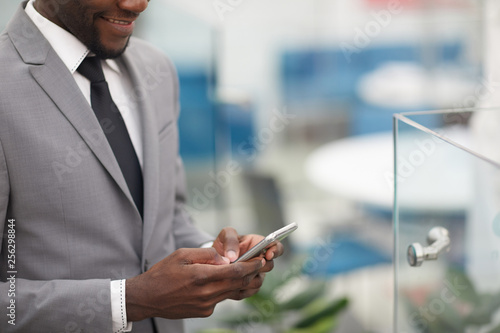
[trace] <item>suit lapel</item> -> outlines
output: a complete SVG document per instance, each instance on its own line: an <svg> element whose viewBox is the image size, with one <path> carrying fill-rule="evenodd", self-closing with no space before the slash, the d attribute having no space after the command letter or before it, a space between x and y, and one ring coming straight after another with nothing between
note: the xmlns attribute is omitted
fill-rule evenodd
<svg viewBox="0 0 500 333"><path fill-rule="evenodd" d="M138 100L138 108L140 113L143 148L143 170L144 192L144 218L143 241L143 252L153 234L157 208L158 210L159 186L158 182L159 176L159 150L157 121L154 110L149 101L148 94L146 87L148 87L145 76L145 71L140 68L138 62L131 59L136 57L131 56L129 52L125 52L123 59L124 63L127 68L136 92L135 96L142 96ZM129 46L130 51L133 46Z"/></svg>
<svg viewBox="0 0 500 333"><path fill-rule="evenodd" d="M73 77L47 41L24 11L24 6L20 6L12 21L8 24L7 31L12 41L25 63L29 64L29 70L34 79L52 100L78 133L128 198L131 204L135 206L132 197L110 146L90 106L80 90Z"/></svg>
<svg viewBox="0 0 500 333"><path fill-rule="evenodd" d="M52 61L48 58L45 66L30 66L30 72L34 78L42 88L50 97L81 137L121 189L133 204L133 200L117 161L104 133L101 128L89 104L81 93L79 88L71 75L67 70L57 70L59 64L53 67Z"/></svg>

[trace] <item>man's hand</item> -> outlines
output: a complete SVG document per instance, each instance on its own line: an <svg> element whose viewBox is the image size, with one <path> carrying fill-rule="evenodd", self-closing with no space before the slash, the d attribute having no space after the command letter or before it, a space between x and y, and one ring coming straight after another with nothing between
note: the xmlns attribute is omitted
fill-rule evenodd
<svg viewBox="0 0 500 333"><path fill-rule="evenodd" d="M226 299L243 299L256 293L262 284L263 280L262 270L267 264L261 257L243 263L229 264L229 259L222 257L214 248L209 249L179 249L152 267L146 272L133 278L126 280L126 304L128 321L137 321L153 317L160 317L170 319L175 319L199 317L206 317L212 314L216 304ZM252 241L246 240L245 243L252 244Z"/></svg>
<svg viewBox="0 0 500 333"><path fill-rule="evenodd" d="M234 262L238 257L246 252L261 241L264 237L260 235L251 234L242 236L239 236L235 229L230 227L226 227L220 232L213 245L217 252L230 260L230 262ZM264 255L259 256L258 258L265 258L265 265L261 268L257 277L258 278L263 281L265 277L265 273L271 271L274 267L274 263L273 259L282 255L284 250L282 243L278 242L277 244L269 248ZM253 286L249 286L243 290L252 295L258 292L260 285L256 290ZM231 265L237 265L239 262ZM237 298L229 297L233 299L239 299ZM257 259L251 259L252 261Z"/></svg>
<svg viewBox="0 0 500 333"><path fill-rule="evenodd" d="M224 256L232 262L236 260L241 255L245 253L264 238L264 236L252 234L243 236L239 236L235 229L227 227L220 232L213 245L219 254ZM284 250L283 245L279 242L268 249L263 257L268 261L270 261L282 255Z"/></svg>

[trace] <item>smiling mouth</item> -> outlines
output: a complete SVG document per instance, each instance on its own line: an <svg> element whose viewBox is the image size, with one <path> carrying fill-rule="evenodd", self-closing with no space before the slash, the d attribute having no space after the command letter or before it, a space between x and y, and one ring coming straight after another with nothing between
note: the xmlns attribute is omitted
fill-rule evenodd
<svg viewBox="0 0 500 333"><path fill-rule="evenodd" d="M125 25L129 25L134 22L132 21L116 20L117 19L108 18L104 17L102 18L109 22L114 24Z"/></svg>

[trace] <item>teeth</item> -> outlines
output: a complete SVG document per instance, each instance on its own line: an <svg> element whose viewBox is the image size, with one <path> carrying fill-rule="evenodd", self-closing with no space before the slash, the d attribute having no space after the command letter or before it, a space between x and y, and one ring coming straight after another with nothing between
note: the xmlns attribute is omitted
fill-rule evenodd
<svg viewBox="0 0 500 333"><path fill-rule="evenodd" d="M106 20L108 20L110 22L116 24L127 25L131 22L126 21L114 20L115 19L106 18Z"/></svg>

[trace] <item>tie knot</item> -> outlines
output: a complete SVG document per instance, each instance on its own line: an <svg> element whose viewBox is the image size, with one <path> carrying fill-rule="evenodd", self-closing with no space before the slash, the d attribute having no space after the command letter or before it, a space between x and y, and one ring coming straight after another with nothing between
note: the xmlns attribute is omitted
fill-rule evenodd
<svg viewBox="0 0 500 333"><path fill-rule="evenodd" d="M93 56L95 57L86 57L82 62L78 68L77 71L88 79L92 83L96 83L100 82L105 81L105 78L103 72L100 58Z"/></svg>

